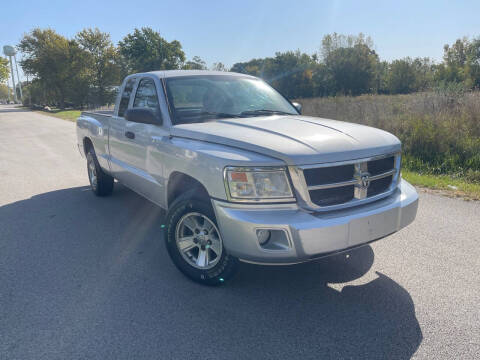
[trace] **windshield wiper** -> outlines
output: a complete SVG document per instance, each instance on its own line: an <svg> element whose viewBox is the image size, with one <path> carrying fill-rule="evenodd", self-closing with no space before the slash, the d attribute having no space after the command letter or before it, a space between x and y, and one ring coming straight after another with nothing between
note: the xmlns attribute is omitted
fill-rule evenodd
<svg viewBox="0 0 480 360"><path fill-rule="evenodd" d="M193 116L213 116L216 118L237 118L241 117L240 115L236 114L227 113L217 112L208 112L204 111L204 112L197 113Z"/></svg>
<svg viewBox="0 0 480 360"><path fill-rule="evenodd" d="M296 115L294 114L282 111L277 110L263 109L257 109L259 110L255 110L245 111L241 112L240 115L250 116L248 115L254 116L259 115L257 116L268 115Z"/></svg>
<svg viewBox="0 0 480 360"><path fill-rule="evenodd" d="M205 111L201 112L195 112L189 113L177 114L177 116L179 123L196 123L209 122L213 121L217 119L228 118L238 118L243 116L235 114L216 112L210 112Z"/></svg>

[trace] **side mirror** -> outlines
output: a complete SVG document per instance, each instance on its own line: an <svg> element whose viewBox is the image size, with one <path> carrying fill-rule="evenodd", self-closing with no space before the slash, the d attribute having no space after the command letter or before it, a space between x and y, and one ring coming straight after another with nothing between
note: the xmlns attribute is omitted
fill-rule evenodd
<svg viewBox="0 0 480 360"><path fill-rule="evenodd" d="M296 102L292 102L292 105L296 108L300 115L301 113L302 115L302 106L301 104Z"/></svg>
<svg viewBox="0 0 480 360"><path fill-rule="evenodd" d="M125 119L132 122L147 124L160 125L163 123L161 117L154 113L153 109L145 108L134 108L132 109L128 109L125 114Z"/></svg>

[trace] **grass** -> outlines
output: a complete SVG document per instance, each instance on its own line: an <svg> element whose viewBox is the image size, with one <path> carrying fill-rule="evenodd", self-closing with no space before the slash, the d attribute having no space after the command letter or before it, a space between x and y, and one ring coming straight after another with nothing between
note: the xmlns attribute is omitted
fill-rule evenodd
<svg viewBox="0 0 480 360"><path fill-rule="evenodd" d="M81 112L81 110L65 110L55 109L51 111L37 111L40 113L59 118L61 119L70 121L75 122L78 117L80 116Z"/></svg>
<svg viewBox="0 0 480 360"><path fill-rule="evenodd" d="M416 172L406 170L402 170L402 177L413 185L430 189L442 191L454 196L472 200L480 200L480 184L466 181L460 178L456 178L446 175L439 175L423 174Z"/></svg>

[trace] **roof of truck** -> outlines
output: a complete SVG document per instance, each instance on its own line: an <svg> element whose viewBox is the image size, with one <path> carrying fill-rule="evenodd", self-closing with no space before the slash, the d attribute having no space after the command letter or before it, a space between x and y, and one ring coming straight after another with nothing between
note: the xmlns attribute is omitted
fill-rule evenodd
<svg viewBox="0 0 480 360"><path fill-rule="evenodd" d="M161 71L152 71L147 73L153 74L161 78L176 77L183 76L206 75L228 75L232 76L253 77L249 75L239 73L231 72L218 71L200 70L165 70Z"/></svg>

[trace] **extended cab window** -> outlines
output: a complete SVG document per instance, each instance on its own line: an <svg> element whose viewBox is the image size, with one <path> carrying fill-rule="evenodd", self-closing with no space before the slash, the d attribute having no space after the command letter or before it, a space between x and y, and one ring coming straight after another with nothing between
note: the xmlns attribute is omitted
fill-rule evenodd
<svg viewBox="0 0 480 360"><path fill-rule="evenodd" d="M130 96L132 92L135 82L135 78L130 78L127 82L124 88L121 98L119 106L118 115L119 117L123 117L125 112L127 109L129 102Z"/></svg>
<svg viewBox="0 0 480 360"><path fill-rule="evenodd" d="M136 94L133 106L135 108L148 108L152 110L157 116L160 115L160 110L156 87L152 79L145 78L140 81Z"/></svg>

